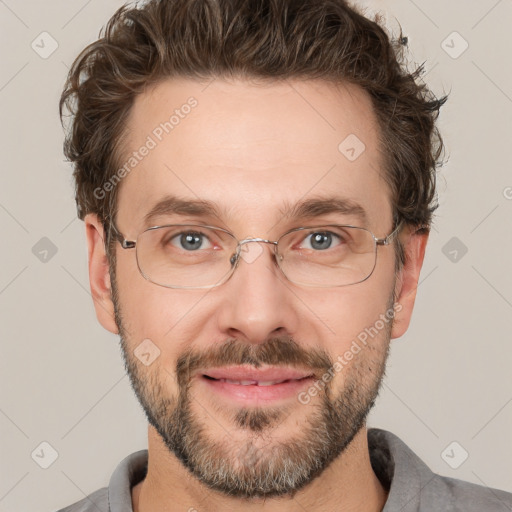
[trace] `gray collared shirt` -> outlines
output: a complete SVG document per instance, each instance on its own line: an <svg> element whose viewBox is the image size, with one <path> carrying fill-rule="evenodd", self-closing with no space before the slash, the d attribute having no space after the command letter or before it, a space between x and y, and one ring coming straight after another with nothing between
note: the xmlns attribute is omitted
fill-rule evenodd
<svg viewBox="0 0 512 512"><path fill-rule="evenodd" d="M374 472L389 493L383 512L512 512L512 494L504 491L474 484L457 479L441 476L432 472L426 465L406 444L393 434L381 429L372 428L367 431L371 462ZM57 512L132 512L131 488L144 478L147 470L148 450L141 450L130 455L121 461L113 473L108 486L96 491L80 501Z"/></svg>

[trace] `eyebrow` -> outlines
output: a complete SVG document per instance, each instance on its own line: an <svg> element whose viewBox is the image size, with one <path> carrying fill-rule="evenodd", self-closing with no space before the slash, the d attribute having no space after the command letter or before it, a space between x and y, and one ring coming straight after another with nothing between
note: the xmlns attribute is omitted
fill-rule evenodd
<svg viewBox="0 0 512 512"><path fill-rule="evenodd" d="M351 199L334 196L328 197L315 197L306 199L298 202L293 205L286 203L284 208L279 210L282 216L294 219L310 219L330 214L336 214L349 215L355 217L365 225L368 221L368 214L362 205Z"/></svg>
<svg viewBox="0 0 512 512"><path fill-rule="evenodd" d="M285 202L283 207L279 209L279 213L282 217L297 220L313 219L328 214L336 214L349 215L355 217L366 226L368 219L368 215L365 209L358 203L352 199L333 196L329 197L315 197L302 200L294 204ZM195 216L213 216L221 219L227 210L219 208L216 203L207 200L197 199L187 199L172 195L167 195L158 201L144 217L143 220L145 227L151 225L155 218L166 215Z"/></svg>
<svg viewBox="0 0 512 512"><path fill-rule="evenodd" d="M167 195L155 204L148 213L144 216L143 221L145 226L149 226L154 220L158 216L170 215L174 214L184 216L188 215L195 216L210 216L221 217L222 213L214 202L206 200L193 200L185 199L172 195Z"/></svg>

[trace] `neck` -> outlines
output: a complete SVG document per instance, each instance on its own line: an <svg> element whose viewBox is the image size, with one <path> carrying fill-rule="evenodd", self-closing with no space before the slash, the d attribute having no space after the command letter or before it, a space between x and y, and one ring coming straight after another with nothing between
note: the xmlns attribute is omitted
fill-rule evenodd
<svg viewBox="0 0 512 512"><path fill-rule="evenodd" d="M371 466L368 447L366 425L362 428L342 454L335 460L315 479L292 497L288 496L265 499L242 499L224 495L205 486L191 474L167 448L153 427L148 426L148 471L144 480L132 488L133 512L169 512L177 510L195 510L203 512L231 512L243 510L250 512L287 512L307 510L321 510L327 512L381 512L384 506L387 498L387 493L376 476Z"/></svg>

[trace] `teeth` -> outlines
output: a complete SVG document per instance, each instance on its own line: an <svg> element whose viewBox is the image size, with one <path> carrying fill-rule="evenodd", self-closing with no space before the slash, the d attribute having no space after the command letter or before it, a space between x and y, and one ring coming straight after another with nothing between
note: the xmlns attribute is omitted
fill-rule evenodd
<svg viewBox="0 0 512 512"><path fill-rule="evenodd" d="M220 381L225 382L232 384L243 385L250 385L257 384L257 381L251 380L244 380L240 381L227 379L219 379Z"/></svg>
<svg viewBox="0 0 512 512"><path fill-rule="evenodd" d="M255 380L244 380L240 381L227 379L217 379L222 382L226 382L231 384L242 385L251 385L268 386L278 384L284 382L285 382L285 380L279 381L259 381L259 382Z"/></svg>

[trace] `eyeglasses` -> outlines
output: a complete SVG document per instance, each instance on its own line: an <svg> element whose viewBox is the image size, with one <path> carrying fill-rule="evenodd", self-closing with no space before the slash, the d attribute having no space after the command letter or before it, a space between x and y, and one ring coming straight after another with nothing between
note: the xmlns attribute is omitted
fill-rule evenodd
<svg viewBox="0 0 512 512"><path fill-rule="evenodd" d="M211 288L221 285L231 277L242 259L249 263L255 259L254 252L251 256L246 245L251 242L274 244L274 259L282 273L289 281L303 286L336 287L359 283L368 279L375 269L377 257L377 246L388 245L401 228L402 222L385 238L377 238L369 229L348 225L329 225L295 228L286 232L276 242L260 238L247 238L240 241L230 232L220 227L191 224L176 224L150 227L138 235L135 241L126 240L113 224L114 235L124 249L135 249L138 268L143 277L154 284L170 288L190 289Z"/></svg>

